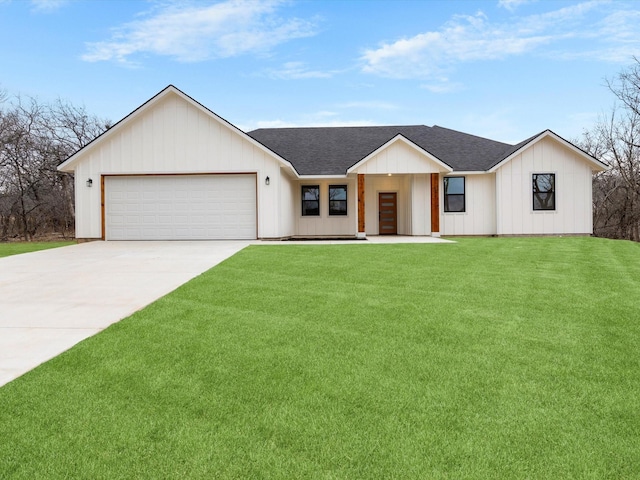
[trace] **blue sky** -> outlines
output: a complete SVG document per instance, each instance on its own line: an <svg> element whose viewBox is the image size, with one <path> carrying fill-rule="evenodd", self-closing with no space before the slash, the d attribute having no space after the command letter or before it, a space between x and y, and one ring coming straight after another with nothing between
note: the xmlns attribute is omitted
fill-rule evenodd
<svg viewBox="0 0 640 480"><path fill-rule="evenodd" d="M171 83L245 131L260 127L418 124L439 125L514 144L548 127L567 139L575 138L611 108L614 99L604 84L640 54L640 1L493 0L489 1L405 1L401 0L319 1L237 0L218 1L50 0L0 0L0 86L12 94L32 95L45 102L58 97L86 107L90 113L117 121Z"/></svg>

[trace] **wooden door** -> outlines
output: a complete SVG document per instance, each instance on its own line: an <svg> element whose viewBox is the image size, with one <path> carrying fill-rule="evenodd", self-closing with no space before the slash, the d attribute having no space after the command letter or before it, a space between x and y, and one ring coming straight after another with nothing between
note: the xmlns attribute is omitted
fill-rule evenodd
<svg viewBox="0 0 640 480"><path fill-rule="evenodd" d="M390 192L388 193L379 193L378 212L379 210L379 235L393 235L397 234L397 192Z"/></svg>

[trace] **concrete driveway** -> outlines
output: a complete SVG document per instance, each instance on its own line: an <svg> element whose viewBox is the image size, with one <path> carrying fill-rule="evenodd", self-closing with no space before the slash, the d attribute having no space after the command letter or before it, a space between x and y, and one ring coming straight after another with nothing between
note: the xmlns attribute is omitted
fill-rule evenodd
<svg viewBox="0 0 640 480"><path fill-rule="evenodd" d="M251 241L213 241L175 242L93 242L31 253L0 258L0 386L3 385L152 302L249 245Z"/></svg>

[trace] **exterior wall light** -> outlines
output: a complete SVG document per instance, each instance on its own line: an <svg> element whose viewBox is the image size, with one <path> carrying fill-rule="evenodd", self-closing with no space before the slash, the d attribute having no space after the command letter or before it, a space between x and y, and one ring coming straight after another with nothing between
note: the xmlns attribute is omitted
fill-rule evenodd
<svg viewBox="0 0 640 480"><path fill-rule="evenodd" d="M268 175L265 179L265 185L268 185L266 186L270 185L270 178Z"/></svg>
<svg viewBox="0 0 640 480"><path fill-rule="evenodd" d="M88 187L92 187L93 181L91 178L88 178L86 182L86 186Z"/></svg>

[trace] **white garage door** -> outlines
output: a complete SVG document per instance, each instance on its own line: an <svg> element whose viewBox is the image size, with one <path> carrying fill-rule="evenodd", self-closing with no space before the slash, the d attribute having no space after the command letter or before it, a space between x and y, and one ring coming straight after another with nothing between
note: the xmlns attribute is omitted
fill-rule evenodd
<svg viewBox="0 0 640 480"><path fill-rule="evenodd" d="M256 178L253 174L242 175L193 175L171 176L110 176L105 178L105 236L107 240L194 240L217 239L256 239Z"/></svg>

